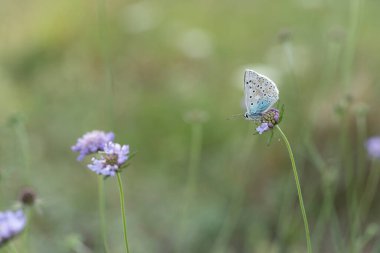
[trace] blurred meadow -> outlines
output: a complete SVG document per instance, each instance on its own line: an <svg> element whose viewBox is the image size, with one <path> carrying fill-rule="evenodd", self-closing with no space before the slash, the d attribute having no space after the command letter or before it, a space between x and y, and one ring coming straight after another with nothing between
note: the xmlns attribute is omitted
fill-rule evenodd
<svg viewBox="0 0 380 253"><path fill-rule="evenodd" d="M269 133L255 135L255 124L242 118L231 119L232 115L245 113L242 106L244 69L251 68L266 75L276 82L280 91L280 104L286 105L281 127L287 134L295 155L309 221L314 252L380 252L379 187L380 163L368 155L365 145L367 138L380 134L379 106L380 84L380 35L379 0L300 0L266 1L197 0L193 1L155 0L131 1L109 0L87 1L1 0L0 8L0 212L15 206L23 187L34 188L39 201L29 212L28 229L13 242L20 253L76 253L103 252L97 197L97 175L85 167L88 160L79 163L70 148L82 134L95 129L114 132L118 143L127 144L136 155L123 173L129 242L132 253L253 253L306 252L305 234L290 162L285 145L276 131L268 146ZM116 178L108 178L105 183L107 234L111 252L123 252L123 234ZM0 252L8 252L4 246Z"/></svg>

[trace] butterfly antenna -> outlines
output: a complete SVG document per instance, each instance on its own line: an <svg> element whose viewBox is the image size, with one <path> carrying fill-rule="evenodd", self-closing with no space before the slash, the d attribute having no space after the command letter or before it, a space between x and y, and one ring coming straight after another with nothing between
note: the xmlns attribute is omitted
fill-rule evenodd
<svg viewBox="0 0 380 253"><path fill-rule="evenodd" d="M243 115L241 114L234 114L236 115L232 115L226 119L228 120L237 119L235 118L243 117Z"/></svg>

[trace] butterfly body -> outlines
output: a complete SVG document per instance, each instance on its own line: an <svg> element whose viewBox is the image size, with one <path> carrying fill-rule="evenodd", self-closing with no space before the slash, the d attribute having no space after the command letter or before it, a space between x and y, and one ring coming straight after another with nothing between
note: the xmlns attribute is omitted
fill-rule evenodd
<svg viewBox="0 0 380 253"><path fill-rule="evenodd" d="M267 77L256 72L252 70L246 69L244 77L244 92L245 98L246 112L243 116L248 120L259 121L263 113L267 111L278 101L279 97L279 92L275 83Z"/></svg>

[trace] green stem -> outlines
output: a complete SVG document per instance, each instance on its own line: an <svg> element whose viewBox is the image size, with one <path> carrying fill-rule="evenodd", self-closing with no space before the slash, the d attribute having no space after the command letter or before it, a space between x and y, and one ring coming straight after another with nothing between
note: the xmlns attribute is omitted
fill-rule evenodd
<svg viewBox="0 0 380 253"><path fill-rule="evenodd" d="M278 125L276 125L276 127L280 133L282 138L284 141L288 150L289 155L291 162L297 189L299 201L303 219L304 224L305 228L305 234L307 242L307 251L308 253L312 253L312 248L311 244L310 235L307 217L304 205L303 200L301 189L294 157L290 144L286 136Z"/></svg>
<svg viewBox="0 0 380 253"><path fill-rule="evenodd" d="M346 252L342 249L344 244L342 238L342 234L339 227L338 219L334 220L333 217L336 217L335 209L334 205L334 201L337 191L335 175L338 169L334 167L329 166L323 159L322 155L320 154L310 138L307 138L305 144L306 149L314 165L318 170L321 174L322 181L323 197L323 201L320 214L314 227L313 239L314 250L318 252L326 235L326 231L330 226L332 235L331 239L336 252ZM329 173L333 173L332 175Z"/></svg>
<svg viewBox="0 0 380 253"><path fill-rule="evenodd" d="M369 175L366 183L366 187L360 202L361 212L361 216L363 220L365 219L369 212L374 199L379 182L380 178L380 168L375 168L371 166Z"/></svg>
<svg viewBox="0 0 380 253"><path fill-rule="evenodd" d="M191 206L192 199L195 193L197 185L198 171L198 167L201 153L202 145L202 123L192 123L191 146L188 171L185 193L184 202L182 207L182 211L180 219L180 226L179 230L181 235L180 238L185 238L185 231L187 223L188 213L189 206ZM177 247L177 251L184 252L188 251L188 249L181 249L180 241Z"/></svg>
<svg viewBox="0 0 380 253"><path fill-rule="evenodd" d="M249 127L247 134L244 138L244 142L241 144L239 142L239 146L243 151L237 157L235 156L230 165L231 168L242 168L239 177L241 178L240 182L232 195L232 203L229 209L227 217L225 219L216 239L214 244L209 252L214 253L224 253L228 247L227 246L233 232L238 224L243 208L244 200L247 194L246 189L248 183L251 177L248 175L248 170L250 170L250 175L254 172L251 167L246 164L250 161L253 145L254 147L255 142L252 142L252 131Z"/></svg>
<svg viewBox="0 0 380 253"><path fill-rule="evenodd" d="M328 89L330 88L332 84L331 84L334 79L334 74L337 72L339 64L339 59L341 51L341 43L335 39L330 39L327 46L326 61L325 67L323 72L322 73L321 83L318 86L322 88L315 92L321 92L320 95L324 94L326 92L326 88Z"/></svg>
<svg viewBox="0 0 380 253"><path fill-rule="evenodd" d="M129 253L129 249L127 235L127 230L126 219L125 210L124 195L122 181L120 173L117 173L118 184L120 193L120 199L121 211L123 223L123 227L124 237L126 252Z"/></svg>
<svg viewBox="0 0 380 253"><path fill-rule="evenodd" d="M16 115L14 119L14 130L20 146L21 156L22 165L24 170L24 177L29 180L30 172L30 157L29 140L27 131L25 125L25 121L22 116L23 115Z"/></svg>
<svg viewBox="0 0 380 253"><path fill-rule="evenodd" d="M105 203L104 188L104 184L103 177L99 176L98 177L98 201L99 207L98 205L100 218L101 224L101 234L105 251L106 253L110 253L109 248L107 237L107 224L105 218Z"/></svg>
<svg viewBox="0 0 380 253"><path fill-rule="evenodd" d="M345 194L347 209L347 213L349 228L347 232L350 237L350 252L353 252L354 247L353 245L356 232L355 225L355 217L357 210L357 206L355 192L356 185L352 182L357 179L354 176L354 164L352 150L350 149L351 143L349 136L349 113L348 109L349 105L349 101L345 101L346 105L341 115L340 122L343 122L340 133L340 142L341 170L344 174L345 180L345 185L346 189Z"/></svg>
<svg viewBox="0 0 380 253"><path fill-rule="evenodd" d="M293 233L293 229L292 224L294 224L294 218L289 216L289 210L293 209L294 197L294 192L292 187L291 189L292 180L292 176L290 171L288 176L287 175L283 182L279 183L283 186L279 187L282 189L281 194L278 210L278 219L276 223L276 229L278 237L280 252L286 252L287 239L291 233Z"/></svg>
<svg viewBox="0 0 380 253"><path fill-rule="evenodd" d="M197 175L197 168L199 164L202 142L202 125L199 123L194 123L192 127L192 139L190 157L188 176L189 176L189 196L193 192L196 187Z"/></svg>
<svg viewBox="0 0 380 253"><path fill-rule="evenodd" d="M30 252L30 229L31 213L31 209L27 208L23 210L25 210L25 214L27 222L27 223L24 230L23 235L24 252Z"/></svg>
<svg viewBox="0 0 380 253"><path fill-rule="evenodd" d="M19 252L15 246L11 241L8 246L9 249L11 253L19 253Z"/></svg>
<svg viewBox="0 0 380 253"><path fill-rule="evenodd" d="M294 100L296 105L296 109L298 110L299 115L301 115L302 110L302 106L298 106L305 103L303 103L302 102L303 96L301 96L300 86L297 79L296 69L294 55L294 48L293 43L290 42L292 41L286 41L283 43L283 47L289 68L289 72L291 73L292 77L292 83L294 88L293 97ZM305 128L300 128L303 129Z"/></svg>
<svg viewBox="0 0 380 253"><path fill-rule="evenodd" d="M364 143L366 139L367 135L367 130L366 132L367 127L366 116L361 113L358 112L356 117L357 125L357 129L358 133L357 134L358 138L357 143ZM357 154L358 152L358 157L357 161L358 167L357 167L359 172L365 171L364 170L366 166L366 156L365 152L364 145L360 145L359 144ZM365 179L363 177L364 173L360 173L357 175L356 192L357 194L360 190L360 187Z"/></svg>
<svg viewBox="0 0 380 253"><path fill-rule="evenodd" d="M362 186L365 180L362 176L366 173L359 173L364 171L366 162L366 159L364 150L364 146L359 145L357 152L357 171L360 172L356 175L354 175L355 181L353 181L354 189L352 194L352 218L353 222L351 230L351 240L354 242L358 234L360 227L361 218L365 219L366 213L361 213L361 210L365 211L362 201L363 199L360 200L358 195L362 192ZM357 124L357 143L364 143L366 138L366 120L365 115L362 115L362 113L357 112L356 120ZM367 190L369 185L367 184L366 190ZM366 193L368 191L363 191ZM366 205L366 203L363 204Z"/></svg>
<svg viewBox="0 0 380 253"><path fill-rule="evenodd" d="M109 49L110 47L108 30L107 9L106 0L97 0L97 10L99 34L99 38L101 50L102 58L104 65L105 77L105 81L106 107L107 114L109 117L110 126L114 126L115 116L114 118L113 101L113 86L114 81L112 69L110 56Z"/></svg>
<svg viewBox="0 0 380 253"><path fill-rule="evenodd" d="M352 84L351 83L352 68L354 60L356 41L357 30L359 21L361 0L351 0L350 5L350 15L348 35L347 34L346 51L344 56L343 65L343 82L347 91Z"/></svg>

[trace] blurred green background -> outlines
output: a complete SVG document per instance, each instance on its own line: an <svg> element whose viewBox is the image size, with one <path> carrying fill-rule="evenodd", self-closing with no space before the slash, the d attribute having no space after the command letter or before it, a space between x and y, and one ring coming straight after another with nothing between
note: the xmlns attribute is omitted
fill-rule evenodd
<svg viewBox="0 0 380 253"><path fill-rule="evenodd" d="M380 252L378 196L374 195L367 212L360 201L369 179L378 177L379 163L368 160L364 144L366 138L380 133L378 113L380 90L379 86L380 2L373 0L316 0L258 1L202 0L189 1L159 0L132 1L108 0L91 1L1 0L0 9L0 211L14 206L21 188L27 186L35 188L41 203L31 211L27 252L104 252L101 241L97 197L97 176L77 161L70 148L83 133L96 129L116 132L116 142L129 145L137 154L123 176L126 194L128 231L131 250L135 253L164 252L259 253L306 252L305 236L289 159L286 149L276 132L271 144L266 145L270 134L256 136L254 123L242 119L230 120L231 115L242 113L243 79L244 70L249 67L268 76L277 83L280 91L280 104L285 104L285 114L281 126L287 134L295 153L311 229L314 252ZM123 252L123 239L116 179L112 177L106 181L108 235L112 252ZM15 244L23 253L24 241L20 237Z"/></svg>

